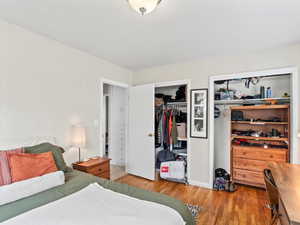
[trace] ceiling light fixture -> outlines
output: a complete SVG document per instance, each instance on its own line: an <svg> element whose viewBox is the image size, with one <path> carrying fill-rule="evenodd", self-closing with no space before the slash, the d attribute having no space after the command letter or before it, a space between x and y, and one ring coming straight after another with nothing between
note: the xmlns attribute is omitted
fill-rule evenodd
<svg viewBox="0 0 300 225"><path fill-rule="evenodd" d="M151 12L159 5L162 0L127 0L132 9L133 9L141 15L145 15Z"/></svg>

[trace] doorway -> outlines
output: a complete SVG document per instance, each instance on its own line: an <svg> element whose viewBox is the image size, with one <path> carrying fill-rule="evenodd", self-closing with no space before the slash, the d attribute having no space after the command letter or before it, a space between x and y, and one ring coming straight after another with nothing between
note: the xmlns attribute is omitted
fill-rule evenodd
<svg viewBox="0 0 300 225"><path fill-rule="evenodd" d="M135 86L130 88L130 97L129 106L130 110L129 119L129 142L127 166L128 173L151 180L155 180L159 177L155 170L157 157L156 158L156 153L162 152L158 146L156 149L156 138L163 136L159 135L155 135L156 131L155 126L156 119L160 111L156 111L155 105L155 97L157 97L157 103L162 102L161 97L170 100L168 101L162 100L166 104L160 106L177 111L176 115L184 115L184 122L180 120L174 121L180 123L180 132L176 129L177 133L172 139L167 138L167 143L172 143L171 151L172 148L172 155L176 151L177 156L180 155L181 162L179 162L179 166L181 181L186 181L190 182L190 167L191 167L189 150L190 146L189 131L189 112L190 108L189 99L190 81L186 80L183 81L174 81L158 83L153 83ZM176 98L176 92L185 94L185 99L180 98ZM177 137L177 144L173 146L173 141L175 136ZM169 132L173 130L174 119L176 120L176 116L172 119L172 127ZM164 144L160 143L160 146L165 148ZM173 101L177 99L179 101L171 102ZM163 128L163 123L159 122L162 126ZM180 111L184 111L184 113L180 113ZM178 134L182 135L178 138ZM181 87L184 87L183 92ZM184 160L187 163L182 163ZM179 87L181 91L178 92ZM184 172L182 176L182 171Z"/></svg>
<svg viewBox="0 0 300 225"><path fill-rule="evenodd" d="M102 90L101 97L102 95L101 120L101 148L102 156L106 157L111 159L111 169L110 167L111 175L111 179L115 180L125 175L126 171L125 165L126 165L127 134L128 103L128 88L125 86L121 86L112 82L107 82L103 81L102 84Z"/></svg>

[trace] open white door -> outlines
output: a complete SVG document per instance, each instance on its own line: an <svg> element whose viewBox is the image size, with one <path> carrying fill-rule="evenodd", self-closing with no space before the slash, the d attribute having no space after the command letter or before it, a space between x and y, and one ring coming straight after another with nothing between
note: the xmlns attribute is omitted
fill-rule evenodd
<svg viewBox="0 0 300 225"><path fill-rule="evenodd" d="M154 84L148 84L130 88L129 103L129 145L127 163L127 172L131 174L153 180L155 179L155 164L154 121Z"/></svg>

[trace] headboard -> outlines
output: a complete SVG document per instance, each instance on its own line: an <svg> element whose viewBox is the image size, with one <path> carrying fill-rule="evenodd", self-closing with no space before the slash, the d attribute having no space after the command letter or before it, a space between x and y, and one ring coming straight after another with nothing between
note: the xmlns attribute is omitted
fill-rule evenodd
<svg viewBox="0 0 300 225"><path fill-rule="evenodd" d="M36 137L18 138L12 138L0 137L0 151L3 150L13 149L15 148L29 146L36 145L45 142L49 142L53 144L57 144L56 138L55 137L47 136L42 136L38 137L38 136Z"/></svg>

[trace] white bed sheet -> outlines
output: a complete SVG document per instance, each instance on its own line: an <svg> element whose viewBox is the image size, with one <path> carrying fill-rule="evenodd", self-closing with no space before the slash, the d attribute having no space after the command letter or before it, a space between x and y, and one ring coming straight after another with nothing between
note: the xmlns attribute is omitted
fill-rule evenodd
<svg viewBox="0 0 300 225"><path fill-rule="evenodd" d="M166 206L133 198L128 196L105 189L98 184L94 183L76 193L23 214L4 222L3 225L116 225L120 224L125 225L184 225L185 223L179 213L173 209Z"/></svg>

